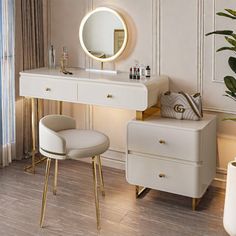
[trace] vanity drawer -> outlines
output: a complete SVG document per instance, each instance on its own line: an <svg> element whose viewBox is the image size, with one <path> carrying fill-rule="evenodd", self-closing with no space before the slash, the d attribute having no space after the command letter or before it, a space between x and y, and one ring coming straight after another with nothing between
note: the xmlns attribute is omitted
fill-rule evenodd
<svg viewBox="0 0 236 236"><path fill-rule="evenodd" d="M20 96L33 97L46 99L63 101L76 102L77 100L77 84L76 82L67 80L67 81L63 80L46 78L42 78L22 77L21 75L20 82Z"/></svg>
<svg viewBox="0 0 236 236"><path fill-rule="evenodd" d="M140 110L144 110L147 108L148 104L147 88L140 86L127 86L117 84L113 84L90 82L78 82L78 101L81 103L98 105L107 106L118 108L131 109Z"/></svg>
<svg viewBox="0 0 236 236"><path fill-rule="evenodd" d="M128 154L127 159L126 176L127 180L130 184L142 186L163 191L169 192L186 196L199 198L203 193L206 187L200 185L200 174L201 166L194 164L187 164L179 162L171 161L162 159L158 157L156 158L148 158L150 157Z"/></svg>
<svg viewBox="0 0 236 236"><path fill-rule="evenodd" d="M199 154L200 150L200 132L181 129L170 127L154 125L145 124L144 122L129 122L128 125L127 137L128 151L143 153L154 155L165 156L184 160L191 161L200 161L201 155Z"/></svg>

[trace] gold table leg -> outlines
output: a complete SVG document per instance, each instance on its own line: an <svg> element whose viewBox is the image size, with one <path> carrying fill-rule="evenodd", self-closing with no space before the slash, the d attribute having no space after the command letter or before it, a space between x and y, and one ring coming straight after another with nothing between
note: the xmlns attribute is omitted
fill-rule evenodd
<svg viewBox="0 0 236 236"><path fill-rule="evenodd" d="M31 154L32 156L32 160L31 165L26 166L24 169L26 171L31 173L35 173L35 169L36 165L41 163L45 161L46 159L45 157L41 158L40 159L36 161L36 155L37 151L36 147L37 143L36 138L36 130L38 126L37 125L37 115L35 114L38 114L38 118L39 117L43 116L43 101L40 99L38 99L38 110L36 108L36 102L37 100L35 98L31 98L31 117L32 135L32 150Z"/></svg>

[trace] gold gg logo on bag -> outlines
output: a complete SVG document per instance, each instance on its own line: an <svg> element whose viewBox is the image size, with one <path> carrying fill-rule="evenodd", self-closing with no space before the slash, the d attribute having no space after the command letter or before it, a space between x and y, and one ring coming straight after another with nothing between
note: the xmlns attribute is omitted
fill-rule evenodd
<svg viewBox="0 0 236 236"><path fill-rule="evenodd" d="M179 104L176 104L174 107L174 111L178 113L184 113L185 109L183 105Z"/></svg>

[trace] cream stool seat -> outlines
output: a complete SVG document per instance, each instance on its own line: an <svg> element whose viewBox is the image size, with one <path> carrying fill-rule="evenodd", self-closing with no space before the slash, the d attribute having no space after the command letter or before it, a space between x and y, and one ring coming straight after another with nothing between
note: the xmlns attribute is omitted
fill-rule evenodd
<svg viewBox="0 0 236 236"><path fill-rule="evenodd" d="M46 201L51 159L55 159L55 168L54 181L53 192L56 196L57 181L58 165L58 160L74 159L77 160L87 157L91 157L92 161L94 184L95 203L96 207L97 228L100 229L100 214L98 193L97 174L97 163L100 181L99 187L103 195L105 195L104 189L104 185L101 162L100 154L104 153L109 147L109 138L104 134L100 132L92 130L82 130L76 129L76 124L75 120L70 117L62 115L49 115L42 118L39 123L39 149L41 154L47 157L47 161L45 177L45 181L42 202L40 225L42 228L45 215L46 205Z"/></svg>
<svg viewBox="0 0 236 236"><path fill-rule="evenodd" d="M82 158L91 157L102 154L103 153L108 149L109 145L109 140L107 136L97 131L89 130L84 130L71 129L67 130L59 131L58 133L66 142L66 152L67 158L74 159L78 159Z"/></svg>

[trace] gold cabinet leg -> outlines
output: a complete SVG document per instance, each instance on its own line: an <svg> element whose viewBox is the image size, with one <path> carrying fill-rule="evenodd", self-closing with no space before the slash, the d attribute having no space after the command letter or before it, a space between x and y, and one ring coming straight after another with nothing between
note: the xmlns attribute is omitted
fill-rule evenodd
<svg viewBox="0 0 236 236"><path fill-rule="evenodd" d="M100 217L99 200L98 192L97 181L97 169L96 171L97 165L97 158L96 156L92 158L92 164L93 172L94 188L95 201L96 211L97 227L98 231L99 230L101 229L100 222Z"/></svg>
<svg viewBox="0 0 236 236"><path fill-rule="evenodd" d="M53 194L56 195L57 189L57 185L58 171L58 161L59 160L55 159L55 166L54 179L53 190Z"/></svg>
<svg viewBox="0 0 236 236"><path fill-rule="evenodd" d="M45 175L45 180L43 193L42 202L41 212L40 223L40 227L44 226L43 225L44 218L45 216L46 202L47 194L48 186L48 182L50 170L51 159L49 157L47 160Z"/></svg>
<svg viewBox="0 0 236 236"><path fill-rule="evenodd" d="M195 211L201 199L202 198L192 198L192 210Z"/></svg>
<svg viewBox="0 0 236 236"><path fill-rule="evenodd" d="M142 187L137 185L136 184L135 189L136 198L138 198L145 195L145 194L149 192L150 189L149 189L145 187Z"/></svg>
<svg viewBox="0 0 236 236"><path fill-rule="evenodd" d="M98 163L99 172L100 182L100 189L102 193L103 196L105 196L104 183L103 173L102 170L101 159L100 154L98 157L97 155Z"/></svg>

